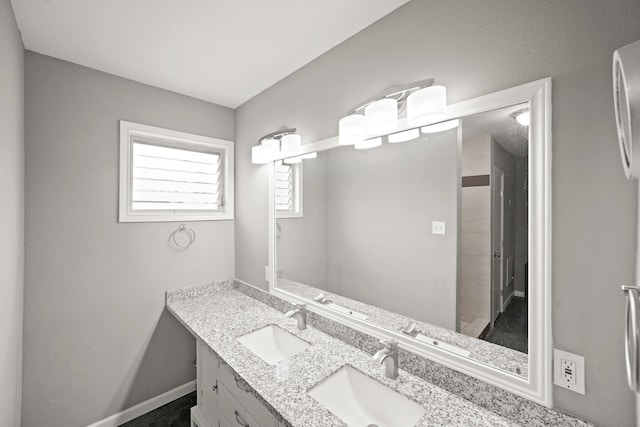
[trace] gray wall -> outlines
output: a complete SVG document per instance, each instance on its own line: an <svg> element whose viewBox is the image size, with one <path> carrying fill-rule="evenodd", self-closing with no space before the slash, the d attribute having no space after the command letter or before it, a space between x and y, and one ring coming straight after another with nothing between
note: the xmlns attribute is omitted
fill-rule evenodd
<svg viewBox="0 0 640 427"><path fill-rule="evenodd" d="M236 112L237 169L236 276L265 288L263 266L267 264L267 169L250 163L250 148L263 135L285 126L295 126L308 142L336 135L338 119L358 102L387 87L433 76L448 88L451 103L548 76L553 77L553 239L552 243L553 343L558 348L586 356L586 396L554 387L554 406L604 426L632 425L635 401L625 384L623 342L624 302L618 285L632 282L635 216L635 184L625 180L620 165L615 128L611 82L611 61L613 50L640 38L640 9L636 0L618 0L614 2L569 0L562 1L462 0L439 1L414 0L242 105Z"/></svg>
<svg viewBox="0 0 640 427"><path fill-rule="evenodd" d="M15 20L10 0L0 0L0 181L2 185L2 209L0 209L0 251L0 426L19 427L21 423L22 331L23 317L24 225L24 58L22 41Z"/></svg>
<svg viewBox="0 0 640 427"><path fill-rule="evenodd" d="M492 298L491 275L492 258L491 249L492 242L491 227L491 190L490 185L484 186L467 186L461 188L460 281L459 313L460 317L460 332L470 336L477 337L484 331L491 319L491 302ZM464 137L466 120L462 120L462 138L461 173L462 177L468 176L491 175L491 136L487 134L469 137Z"/></svg>
<svg viewBox="0 0 640 427"><path fill-rule="evenodd" d="M380 147L366 150L355 150L352 146L330 151L327 164L328 240L328 269L329 291L451 330L456 330L456 310L458 182L459 183L457 129L436 135L423 136L413 141L397 144L384 144ZM445 221L446 235L432 235L432 221Z"/></svg>
<svg viewBox="0 0 640 427"><path fill-rule="evenodd" d="M304 161L304 217L291 219L278 219L282 232L277 241L278 267L286 278L396 312L423 321L455 330L456 301L457 187L458 183L456 129L446 133L400 144L385 144L381 147L361 151L349 146L320 152L317 159ZM445 221L448 226L446 236L432 235L431 220Z"/></svg>
<svg viewBox="0 0 640 427"><path fill-rule="evenodd" d="M81 426L97 421L194 379L195 342L191 336L164 308L164 290L232 277L234 273L233 221L191 222L197 241L187 252L175 253L168 246L168 237L179 223L118 223L118 156L120 119L230 140L234 138L234 122L232 110L123 79L27 51L26 58L26 240L23 426Z"/></svg>

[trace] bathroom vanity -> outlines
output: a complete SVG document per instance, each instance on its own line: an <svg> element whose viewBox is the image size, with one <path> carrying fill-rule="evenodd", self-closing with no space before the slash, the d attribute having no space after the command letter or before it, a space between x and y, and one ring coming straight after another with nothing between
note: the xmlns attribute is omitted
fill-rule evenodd
<svg viewBox="0 0 640 427"><path fill-rule="evenodd" d="M374 151L357 151L342 144L340 136L303 145L303 153L310 162L303 171L300 159L283 154L269 162L269 262L265 274L270 287L268 293L237 280L167 293L167 307L198 339L198 404L194 411L195 426L297 426L579 426L585 423L552 410L551 375L550 261L551 80L543 79L448 106L445 121L419 129L405 121L391 134L381 136L388 142ZM524 349L484 341L484 331L491 331L516 295L515 284L518 277L529 285L521 295L527 310ZM465 294L481 281L484 311L465 305ZM493 208L484 211L471 202L484 194ZM287 318L300 303L307 305L306 317ZM481 327L477 331L467 314L478 313ZM490 151L477 152L476 141L483 141ZM410 140L397 141L398 133L411 136ZM517 119L525 112L529 117L525 125ZM473 246L482 237L481 251ZM465 157L465 147L476 154ZM311 184L304 188L303 173ZM284 212L280 207L298 208Z"/></svg>
<svg viewBox="0 0 640 427"><path fill-rule="evenodd" d="M353 420L345 419L353 413L365 419L370 416L381 426L415 426L450 425L454 426L587 425L580 421L535 405L539 413L513 399L507 405L519 404L509 410L515 415L509 419L407 372L401 356L399 377L393 380L385 376L384 366L374 361L372 355L322 331L324 319L311 314L307 329L298 330L296 320L284 317L284 312L292 308L290 303L236 280L222 282L167 292L166 308L197 338L197 372L198 404L192 411L193 425L199 427L230 426L334 426L357 425ZM283 361L281 355L269 362L247 347L245 338L267 327L305 344ZM333 402L322 396L323 390L329 387L329 395L344 391L346 384L354 388L351 398L361 396L361 401L349 399L348 393ZM374 417L391 417L386 420Z"/></svg>

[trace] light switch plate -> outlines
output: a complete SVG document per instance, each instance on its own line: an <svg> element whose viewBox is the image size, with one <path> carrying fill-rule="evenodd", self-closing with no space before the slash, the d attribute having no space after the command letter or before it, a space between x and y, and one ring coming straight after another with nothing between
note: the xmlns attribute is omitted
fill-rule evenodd
<svg viewBox="0 0 640 427"><path fill-rule="evenodd" d="M445 222L443 221L432 221L432 234L444 235L445 233Z"/></svg>
<svg viewBox="0 0 640 427"><path fill-rule="evenodd" d="M585 365L583 356L574 354L560 350L554 348L554 361L553 365L554 375L554 384L567 389L585 395Z"/></svg>

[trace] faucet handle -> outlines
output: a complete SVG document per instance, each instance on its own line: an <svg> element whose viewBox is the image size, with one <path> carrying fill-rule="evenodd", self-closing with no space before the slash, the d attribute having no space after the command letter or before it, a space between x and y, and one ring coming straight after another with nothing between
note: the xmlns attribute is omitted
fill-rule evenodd
<svg viewBox="0 0 640 427"><path fill-rule="evenodd" d="M295 304L296 309L303 311L306 310L306 304L302 303L298 304Z"/></svg>
<svg viewBox="0 0 640 427"><path fill-rule="evenodd" d="M325 293L320 293L320 294L313 298L312 299L312 300L317 302L321 302L326 299L326 297Z"/></svg>
<svg viewBox="0 0 640 427"><path fill-rule="evenodd" d="M401 332L405 334L410 335L414 334L416 331L417 326L417 322L412 320L409 320L405 326L401 329Z"/></svg>
<svg viewBox="0 0 640 427"><path fill-rule="evenodd" d="M378 342L382 345L387 349L392 351L397 349L398 347L398 341L394 339L382 339Z"/></svg>

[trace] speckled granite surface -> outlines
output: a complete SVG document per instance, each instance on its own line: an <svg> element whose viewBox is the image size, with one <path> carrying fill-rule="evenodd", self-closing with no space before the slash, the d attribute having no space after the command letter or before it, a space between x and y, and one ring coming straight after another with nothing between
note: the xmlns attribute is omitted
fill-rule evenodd
<svg viewBox="0 0 640 427"><path fill-rule="evenodd" d="M295 320L283 318L282 312L291 307L289 303L238 281L225 281L183 290L167 292L167 308L192 334L206 343L241 378L253 389L280 419L293 426L329 426L344 425L341 421L307 394L307 390L345 365L350 365L373 378L425 406L426 412L416 426L586 426L587 424L518 398L504 403L510 406L511 416L506 417L481 407L462 394L455 394L402 370L398 381L385 378L383 367L373 361L370 355L312 326L303 331L296 330ZM237 341L239 337L268 325L274 324L312 344L310 348L292 357L286 370L268 365ZM495 401L497 396L484 394L488 390L478 389L478 393L483 394L482 401ZM310 324L322 324L320 316L311 315ZM423 359L413 361L430 369ZM403 351L401 358L411 358ZM361 334L363 340L370 341L366 335ZM337 325L324 325L330 328Z"/></svg>
<svg viewBox="0 0 640 427"><path fill-rule="evenodd" d="M528 355L521 352L485 341L472 338L448 329L422 322L418 322L417 329L429 337L463 348L471 352L470 358L486 364L526 378L528 377ZM398 331L402 329L410 319L399 314L326 291L284 278L278 278L278 287L283 290L294 293L296 295L311 299L320 293L324 293L331 300L335 303L359 312L369 316L369 321L384 327Z"/></svg>
<svg viewBox="0 0 640 427"><path fill-rule="evenodd" d="M406 371L418 377L490 411L500 415L512 421L517 425L523 425L535 427L556 426L588 426L589 424L550 409L513 394L505 390L459 372L413 353L400 349L399 366ZM374 354L379 348L378 339L321 316L311 313L309 317L309 324L320 330L370 354ZM234 288L247 295L284 313L294 307L290 303L240 280L234 279Z"/></svg>

